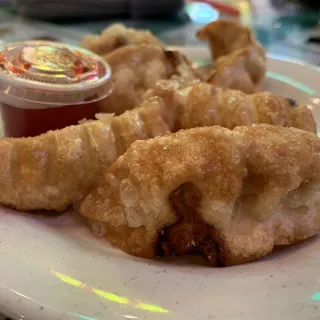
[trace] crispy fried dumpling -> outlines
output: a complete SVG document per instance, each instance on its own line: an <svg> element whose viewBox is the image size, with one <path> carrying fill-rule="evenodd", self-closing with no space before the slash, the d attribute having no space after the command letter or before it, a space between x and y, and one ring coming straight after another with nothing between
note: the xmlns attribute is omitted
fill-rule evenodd
<svg viewBox="0 0 320 320"><path fill-rule="evenodd" d="M130 45L117 49L104 57L109 64L112 70L112 83L113 91L109 96L101 101L100 106L100 111L110 113L120 114L128 110L138 107L146 92L150 89L154 88L159 80L176 78L180 80L180 87L189 85L193 83L199 82L201 78L190 62L178 51L165 50L161 47L149 46L142 46Z"/></svg>
<svg viewBox="0 0 320 320"><path fill-rule="evenodd" d="M63 210L85 196L96 184L103 171L128 149L131 144L137 140L144 140L163 135L183 129L205 126L220 125L231 129L239 125L249 125L255 123L265 123L293 127L316 132L316 125L311 112L306 106L295 105L294 101L264 93L249 95L237 91L221 89L206 83L201 83L179 90L175 90L180 84L175 81L167 83L159 83L149 97L137 108L117 116L106 114L99 114L99 121L90 121L55 131L51 131L37 137L25 138L0 138L0 154L1 158L0 173L0 203L11 206L20 210L35 210L39 209L56 210Z"/></svg>
<svg viewBox="0 0 320 320"><path fill-rule="evenodd" d="M269 254L275 246L293 244L313 236L318 233L320 226L320 140L315 134L292 128L287 128L268 125L255 125L247 127L237 127L233 131L217 126L186 130L167 136L136 142L106 171L99 185L85 199L80 208L80 213L90 219L93 230L101 236L105 236L112 244L133 255L147 257L201 254L212 265L224 266L248 262Z"/></svg>
<svg viewBox="0 0 320 320"><path fill-rule="evenodd" d="M266 68L266 56L265 51L261 44L256 40L252 31L248 28L235 21L227 20L219 20L206 25L197 34L198 38L209 43L212 56L214 60L214 65L212 69L206 76L206 81L222 88L228 88L242 91L246 93L253 93L260 90L265 76Z"/></svg>
<svg viewBox="0 0 320 320"><path fill-rule="evenodd" d="M100 55L104 55L108 54L117 49L123 46L130 45L143 45L156 46L163 47L163 43L154 36L150 31L146 30L139 30L125 27L124 25L116 23L104 29L100 35L88 35L83 38L81 45L83 47L94 52L95 53Z"/></svg>

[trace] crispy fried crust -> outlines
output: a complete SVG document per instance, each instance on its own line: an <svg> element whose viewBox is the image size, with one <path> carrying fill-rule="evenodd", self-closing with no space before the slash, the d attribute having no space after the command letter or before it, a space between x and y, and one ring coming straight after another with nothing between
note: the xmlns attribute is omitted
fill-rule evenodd
<svg viewBox="0 0 320 320"><path fill-rule="evenodd" d="M162 79L179 78L182 87L199 81L200 77L189 61L178 51L163 50L163 48L154 46L143 46L130 45L119 48L104 57L109 64L112 70L112 83L113 91L108 97L100 102L100 111L110 113L120 114L128 110L138 107L148 89L155 87L157 82Z"/></svg>
<svg viewBox="0 0 320 320"><path fill-rule="evenodd" d="M128 112L118 117L105 117L100 121L92 121L58 130L49 132L40 136L29 138L0 138L0 155L1 159L0 174L0 202L20 210L36 210L41 209L61 211L84 197L100 178L103 168L112 164L120 155L124 153L132 142L141 139L145 139L159 135L163 135L171 131L170 121L164 111L162 103L150 102L148 106Z"/></svg>
<svg viewBox="0 0 320 320"><path fill-rule="evenodd" d="M160 47L144 46L134 46L132 45L119 48L105 57L105 59L109 64L112 70L112 83L113 91L107 98L102 101L101 106L101 111L104 112L120 114L128 110L130 110L138 106L145 92L156 85L157 81L170 78L175 71L170 59L168 59L164 50Z"/></svg>
<svg viewBox="0 0 320 320"><path fill-rule="evenodd" d="M100 55L106 55L119 48L123 46L130 45L145 45L163 47L162 42L155 37L150 31L144 30L139 30L128 28L121 24L114 24L102 31L101 35L88 35L83 38L81 46L96 53Z"/></svg>
<svg viewBox="0 0 320 320"><path fill-rule="evenodd" d="M292 244L313 236L319 231L320 223L319 191L320 187L320 141L315 134L292 128L286 128L267 125L254 125L249 127L237 127L232 131L218 126L192 129L145 141L136 141L107 171L98 187L87 196L80 208L80 213L92 220L95 227L100 226L100 235L104 235L114 244L130 254L146 257L153 257L160 254L203 254L212 265L233 265L257 259L270 253L275 245Z"/></svg>
<svg viewBox="0 0 320 320"><path fill-rule="evenodd" d="M108 97L99 103L100 108L100 112L120 114L139 106L145 93L154 87L159 80L166 79L179 79L180 88L203 80L199 72L193 67L191 62L180 52L166 49L164 45L153 35L149 31L132 29L120 24L114 24L102 31L101 35L89 35L83 38L82 47L90 50L102 56L109 64L112 70L112 77L113 91Z"/></svg>
<svg viewBox="0 0 320 320"><path fill-rule="evenodd" d="M260 90L266 71L266 58L265 51L261 44L257 42L252 32L249 28L243 26L237 22L226 20L220 20L211 23L202 28L197 34L200 40L209 42L212 56L214 59L215 64L212 70L207 77L207 82L223 88L227 88L240 90L246 93L253 93Z"/></svg>
<svg viewBox="0 0 320 320"><path fill-rule="evenodd" d="M264 123L284 126L287 127L294 127L312 132L316 132L316 124L311 112L306 106L292 107L292 100L283 98L266 92L257 93L252 95L247 95L239 91L218 88L212 85L204 83L200 83L183 89L176 92L177 109L176 126L178 130L204 126L219 125L231 129L237 126L258 123Z"/></svg>
<svg viewBox="0 0 320 320"><path fill-rule="evenodd" d="M182 129L204 126L221 125L231 129L238 125L249 125L253 123L267 123L288 126L293 126L315 132L316 128L311 112L304 106L294 108L290 106L291 101L263 93L251 96L247 96L238 91L222 90L208 84L198 84L182 90L172 91L170 85L162 84L155 92L156 96L152 96L148 99L138 108L127 112L117 117L108 116L102 117L100 121L93 121L47 133L37 137L20 139L12 139L4 138L0 139L0 203L22 210L34 210L39 209L62 210L84 196L95 184L100 177L103 170L111 165L118 157L124 153L133 142L167 134Z"/></svg>
<svg viewBox="0 0 320 320"><path fill-rule="evenodd" d="M208 41L211 49L212 56L215 61L219 58L230 54L236 51L244 48L251 45L256 45L257 43L253 34L252 30L247 27L243 26L238 22L230 20L220 20L213 22L206 25L201 29L197 33L198 38L203 41Z"/></svg>
<svg viewBox="0 0 320 320"><path fill-rule="evenodd" d="M207 82L222 88L227 88L239 90L245 93L254 93L260 91L262 86L266 71L266 60L264 52L257 47L251 46L234 52L229 55L221 57L217 61L212 71L207 78Z"/></svg>

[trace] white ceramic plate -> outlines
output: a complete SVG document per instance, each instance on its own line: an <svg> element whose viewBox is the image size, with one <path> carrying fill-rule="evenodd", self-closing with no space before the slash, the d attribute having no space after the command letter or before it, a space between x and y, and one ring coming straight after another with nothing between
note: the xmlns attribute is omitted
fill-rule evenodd
<svg viewBox="0 0 320 320"><path fill-rule="evenodd" d="M240 266L218 269L194 263L189 260L163 261L152 261L134 258L110 247L106 241L95 238L85 226L75 221L72 213L53 218L26 215L6 209L1 209L0 216L0 311L15 319L62 319L101 319L114 320L119 319L178 320L216 319L231 320L291 320L320 319L320 238L316 238L277 253L260 261ZM280 58L270 58L268 62L269 77L264 85L271 91L309 104L320 124L320 74L316 68L297 62L290 62ZM208 53L206 49L184 48L185 53L194 60L208 59Z"/></svg>

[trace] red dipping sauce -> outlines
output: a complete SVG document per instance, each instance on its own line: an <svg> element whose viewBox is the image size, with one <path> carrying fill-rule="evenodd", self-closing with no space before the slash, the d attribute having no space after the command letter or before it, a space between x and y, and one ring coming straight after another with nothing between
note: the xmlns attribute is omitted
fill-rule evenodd
<svg viewBox="0 0 320 320"><path fill-rule="evenodd" d="M35 136L48 131L76 124L82 119L94 119L95 114L99 111L99 102L111 93L111 84L110 80L111 72L109 65L98 56L86 50L66 44L44 41L30 41L11 44L0 47L0 106L4 127L5 137L24 137Z"/></svg>

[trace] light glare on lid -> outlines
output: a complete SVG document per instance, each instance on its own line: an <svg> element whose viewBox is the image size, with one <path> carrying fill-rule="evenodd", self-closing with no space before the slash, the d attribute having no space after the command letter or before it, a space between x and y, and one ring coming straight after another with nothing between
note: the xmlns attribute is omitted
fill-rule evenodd
<svg viewBox="0 0 320 320"><path fill-rule="evenodd" d="M96 101L110 94L111 90L111 82L110 84L111 71L110 67L102 58L87 50L66 44L47 41L25 41L25 42L9 44L0 47L0 81L2 84L0 91L0 96L1 100L17 99L29 102L42 103L53 105L57 105L76 104L85 102ZM2 99L1 95L6 97Z"/></svg>
<svg viewBox="0 0 320 320"><path fill-rule="evenodd" d="M26 42L13 44L5 46L0 50L0 63L2 72L7 73L16 78L42 83L59 84L75 84L79 83L92 84L106 77L110 72L108 66L100 57L79 48L59 43L43 41L28 41Z"/></svg>

